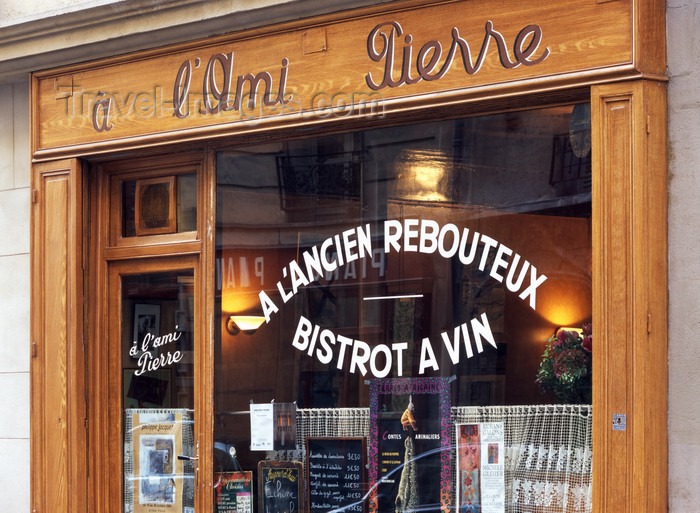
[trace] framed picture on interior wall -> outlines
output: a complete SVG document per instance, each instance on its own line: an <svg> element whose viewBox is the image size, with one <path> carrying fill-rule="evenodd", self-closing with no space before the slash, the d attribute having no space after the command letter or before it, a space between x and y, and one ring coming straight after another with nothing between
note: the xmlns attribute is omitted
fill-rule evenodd
<svg viewBox="0 0 700 513"><path fill-rule="evenodd" d="M135 208L135 227L136 235L149 235L175 233L177 229L176 216L176 197L175 176L136 180Z"/></svg>
<svg viewBox="0 0 700 513"><path fill-rule="evenodd" d="M147 342L151 341L151 339L159 336L160 316L160 305L154 304L135 304L134 311L133 342L138 344L139 354L143 351L143 343L146 335L150 335ZM145 350L150 351L154 348L150 342Z"/></svg>
<svg viewBox="0 0 700 513"><path fill-rule="evenodd" d="M172 388L172 374L171 369L160 369L139 374L139 369L133 368L123 369L123 406L125 409L132 408L166 408L171 406Z"/></svg>

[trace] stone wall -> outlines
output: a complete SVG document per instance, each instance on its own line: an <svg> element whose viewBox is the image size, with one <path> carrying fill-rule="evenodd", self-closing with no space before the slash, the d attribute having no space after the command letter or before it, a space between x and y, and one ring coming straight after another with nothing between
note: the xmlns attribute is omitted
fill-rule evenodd
<svg viewBox="0 0 700 513"><path fill-rule="evenodd" d="M30 443L30 380L29 376L30 354L30 156L29 79L0 85L0 313L0 424L0 486L3 511L10 513L25 513L30 511Z"/></svg>
<svg viewBox="0 0 700 513"><path fill-rule="evenodd" d="M669 510L673 513L683 513L700 510L700 403L698 396L700 385L700 256L700 118L700 1L669 0L667 4L667 46L669 83L669 369L670 373L669 396Z"/></svg>

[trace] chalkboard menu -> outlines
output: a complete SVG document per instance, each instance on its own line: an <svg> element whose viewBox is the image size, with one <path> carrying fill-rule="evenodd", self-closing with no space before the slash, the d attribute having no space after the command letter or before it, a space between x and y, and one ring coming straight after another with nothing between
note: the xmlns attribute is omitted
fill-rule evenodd
<svg viewBox="0 0 700 513"><path fill-rule="evenodd" d="M253 513L252 490L252 471L240 471L238 472L225 472L215 474L215 482L214 487L215 491L216 513Z"/></svg>
<svg viewBox="0 0 700 513"><path fill-rule="evenodd" d="M309 513L326 513L332 510L343 509L343 511L360 513L364 512L365 474L365 438L307 438L307 478L309 509Z"/></svg>
<svg viewBox="0 0 700 513"><path fill-rule="evenodd" d="M302 463L294 462L260 461L258 465L258 495L259 513L305 513L304 489L303 484L304 473Z"/></svg>

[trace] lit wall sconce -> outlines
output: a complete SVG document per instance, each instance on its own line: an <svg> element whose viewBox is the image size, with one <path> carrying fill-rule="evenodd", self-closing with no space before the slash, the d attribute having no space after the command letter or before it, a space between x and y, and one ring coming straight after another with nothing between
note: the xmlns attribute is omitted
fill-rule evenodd
<svg viewBox="0 0 700 513"><path fill-rule="evenodd" d="M255 333L265 320L265 316L232 315L227 318L226 329L232 335L236 335L241 332L250 335Z"/></svg>

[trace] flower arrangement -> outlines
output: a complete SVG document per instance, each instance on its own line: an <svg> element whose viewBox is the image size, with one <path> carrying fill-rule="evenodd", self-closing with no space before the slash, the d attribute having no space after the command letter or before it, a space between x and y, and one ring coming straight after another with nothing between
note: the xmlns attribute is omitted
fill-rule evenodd
<svg viewBox="0 0 700 513"><path fill-rule="evenodd" d="M592 366L592 338L591 323L582 326L583 334L574 331L562 330L548 339L535 381L542 393L553 393L562 403L591 403Z"/></svg>

